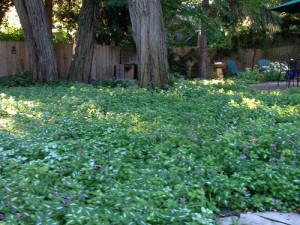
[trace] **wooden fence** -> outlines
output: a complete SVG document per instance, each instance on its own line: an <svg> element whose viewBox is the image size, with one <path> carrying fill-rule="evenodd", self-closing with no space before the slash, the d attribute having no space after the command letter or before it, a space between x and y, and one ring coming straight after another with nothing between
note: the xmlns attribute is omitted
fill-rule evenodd
<svg viewBox="0 0 300 225"><path fill-rule="evenodd" d="M136 63L135 50L132 48L118 47L95 45L94 49L94 53L91 78L94 80L105 80L110 79L114 77L114 67L120 63L127 64L132 64ZM31 69L31 64L27 50L24 42L0 42L0 76L5 76L32 70ZM60 79L66 79L71 62L72 62L73 46L72 44L56 44L55 48L57 59ZM133 78L135 71L128 69L124 75L127 79Z"/></svg>
<svg viewBox="0 0 300 225"><path fill-rule="evenodd" d="M92 80L105 80L113 78L115 66L121 63L124 64L136 64L136 51L132 48L94 45L94 55L92 67ZM229 58L236 60L239 68L242 69L247 67L251 68L253 64L257 64L258 59L263 58L267 58L273 61L288 61L288 55L295 56L296 54L300 54L300 45L293 45L295 46L278 47L264 50L260 49L248 49L240 50L236 53L226 58L219 59L214 52L210 52L209 57L208 64L213 65L213 58L218 58L218 61L224 62ZM31 65L27 50L24 42L0 42L0 76L5 76L32 70L31 69ZM59 73L60 79L66 79L72 59L73 45L71 44L56 44L55 49L57 57ZM193 57L192 57L185 62L191 68L197 61L197 48L172 48L172 50L175 54L175 57L187 55L194 49ZM133 79L136 74L136 67L123 67L124 73L123 78ZM212 71L212 66L210 66L210 74Z"/></svg>

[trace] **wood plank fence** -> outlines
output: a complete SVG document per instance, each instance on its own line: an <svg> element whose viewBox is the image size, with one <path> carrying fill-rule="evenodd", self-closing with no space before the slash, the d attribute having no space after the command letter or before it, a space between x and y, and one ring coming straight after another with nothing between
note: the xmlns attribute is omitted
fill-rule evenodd
<svg viewBox="0 0 300 225"><path fill-rule="evenodd" d="M95 45L94 50L94 54L92 68L92 72L91 76L92 80L103 80L112 79L114 76L114 66L121 63L126 64L136 64L135 50L134 48L124 47L103 46L99 45ZM31 70L31 64L26 46L24 42L0 42L0 76L6 76ZM66 79L72 61L73 49L73 44L56 44L55 49L57 58L59 74L59 79ZM125 74L125 78L133 78L134 71L129 70Z"/></svg>
<svg viewBox="0 0 300 225"><path fill-rule="evenodd" d="M92 67L92 80L104 80L111 79L114 77L116 65L122 64L137 64L135 48L123 47L107 46L95 45L94 50L94 55ZM24 42L0 42L0 76L5 76L32 70L28 53ZM253 63L257 64L258 59L263 58L267 58L273 61L288 61L288 55L294 56L300 53L300 44L291 46L272 48L263 50L261 49L246 49L240 50L236 53L226 58L218 59L218 61L224 62L229 58L236 60L238 65L242 69L247 67L251 68ZM71 44L56 44L55 49L57 57L59 73L59 79L66 79L72 59L73 45ZM125 71L121 78L132 79L136 76L136 67L118 67ZM175 57L187 55L192 49L197 50L197 48L185 47L187 48L172 48L172 50L176 55ZM197 62L197 54L193 54L195 55L185 63L190 67ZM216 55L210 51L208 63L209 65L213 65L213 59ZM212 71L212 66L210 66L210 74Z"/></svg>

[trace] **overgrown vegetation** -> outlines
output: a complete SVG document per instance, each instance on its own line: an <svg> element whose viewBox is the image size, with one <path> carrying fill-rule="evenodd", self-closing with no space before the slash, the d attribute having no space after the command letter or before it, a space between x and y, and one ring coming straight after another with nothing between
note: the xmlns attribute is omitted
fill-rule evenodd
<svg viewBox="0 0 300 225"><path fill-rule="evenodd" d="M25 73L21 73L9 76L0 77L0 87L8 87L23 86L21 87L29 86L34 84L32 80L32 74L28 72L23 72Z"/></svg>
<svg viewBox="0 0 300 225"><path fill-rule="evenodd" d="M6 28L6 30L0 31L0 41L24 41L24 37L23 32L21 29L15 28Z"/></svg>
<svg viewBox="0 0 300 225"><path fill-rule="evenodd" d="M228 211L232 213L247 210L272 210L289 211L299 207L300 191L299 143L300 127L300 119L299 89L291 89L285 92L259 92L233 82L182 81L163 91L140 89L134 86L128 88L118 87L113 88L80 84L40 85L21 87L0 87L0 224L99 224L181 224L215 224L214 216Z"/></svg>

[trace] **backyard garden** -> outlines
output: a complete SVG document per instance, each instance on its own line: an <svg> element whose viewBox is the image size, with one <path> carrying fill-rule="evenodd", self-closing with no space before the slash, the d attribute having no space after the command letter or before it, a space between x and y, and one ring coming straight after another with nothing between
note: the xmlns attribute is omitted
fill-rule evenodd
<svg viewBox="0 0 300 225"><path fill-rule="evenodd" d="M139 88L130 82L108 83L94 85L77 83L58 82L51 84L41 84L17 86L0 88L0 197L0 224L100 224L146 224L217 224L215 217L225 215L234 215L240 212L274 210L285 212L299 209L300 190L299 143L300 125L299 88L291 88L285 91L260 91L247 87L242 79L228 79L224 81L187 80L177 79L174 84L163 90Z"/></svg>
<svg viewBox="0 0 300 225"><path fill-rule="evenodd" d="M296 213L300 211L300 100L299 75L300 71L299 18L299 1L269 0L219 1L143 0L105 0L43 1L1 0L0 8L0 225L219 225L224 218L254 212L289 212ZM240 224L238 220L232 220L232 225Z"/></svg>

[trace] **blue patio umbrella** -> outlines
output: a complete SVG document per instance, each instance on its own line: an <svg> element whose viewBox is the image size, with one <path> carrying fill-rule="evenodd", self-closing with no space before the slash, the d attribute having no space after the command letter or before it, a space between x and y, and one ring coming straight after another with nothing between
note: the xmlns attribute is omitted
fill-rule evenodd
<svg viewBox="0 0 300 225"><path fill-rule="evenodd" d="M270 10L281 12L294 13L300 13L300 0L291 0L287 2L275 7L271 8Z"/></svg>

